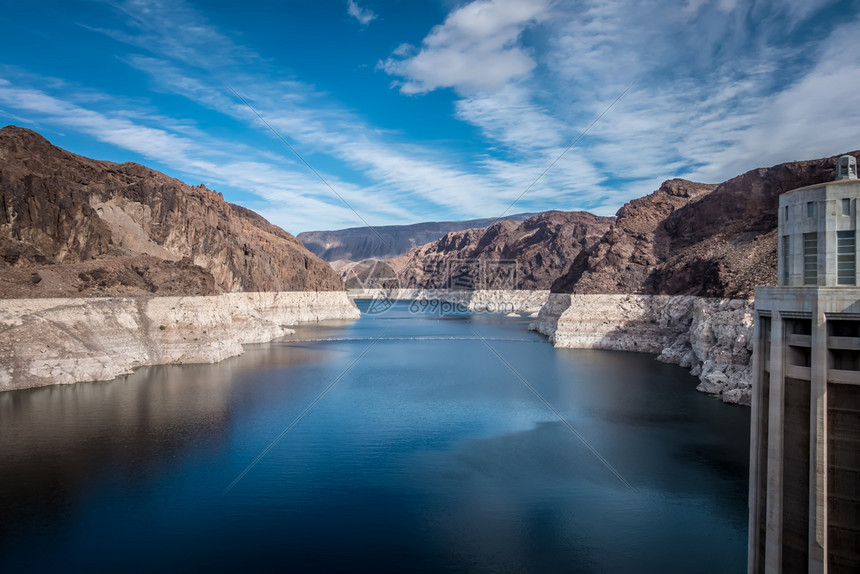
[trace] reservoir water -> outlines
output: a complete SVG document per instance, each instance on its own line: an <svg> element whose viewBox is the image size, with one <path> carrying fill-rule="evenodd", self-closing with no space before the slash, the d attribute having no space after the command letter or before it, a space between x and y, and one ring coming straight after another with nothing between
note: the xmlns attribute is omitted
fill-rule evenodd
<svg viewBox="0 0 860 574"><path fill-rule="evenodd" d="M645 354L555 349L542 337L526 330L527 320L488 314L411 313L406 303L352 322L299 326L294 340L247 347L246 354L218 364L150 367L113 381L0 393L0 572L77 571L508 572L744 572L746 567L749 408L725 405L694 390L698 381L680 367L662 364Z"/></svg>

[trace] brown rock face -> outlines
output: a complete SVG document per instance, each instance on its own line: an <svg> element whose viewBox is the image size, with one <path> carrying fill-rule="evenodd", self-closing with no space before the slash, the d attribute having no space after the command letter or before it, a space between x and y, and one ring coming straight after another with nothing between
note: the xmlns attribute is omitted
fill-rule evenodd
<svg viewBox="0 0 860 574"><path fill-rule="evenodd" d="M548 289L555 278L567 268L579 252L596 244L609 228L613 218L599 217L586 212L547 211L520 223L508 220L498 222L488 228L451 232L436 241L412 250L404 256L390 261L394 268L399 271L402 288L443 288L451 286L465 288L487 288ZM515 268L515 275L510 277L509 272Z"/></svg>
<svg viewBox="0 0 860 574"><path fill-rule="evenodd" d="M135 163L118 164L85 158L55 147L37 133L9 125L0 130L0 270L0 297L137 294L146 293L198 295L237 291L341 290L342 282L329 266L307 251L298 240L250 210L224 201L221 195L202 186L194 187Z"/></svg>
<svg viewBox="0 0 860 574"><path fill-rule="evenodd" d="M438 240L448 233L477 228L485 228L496 221L493 217L462 221L426 222L407 225L396 225L352 228L333 231L313 231L300 233L296 236L310 251L332 264L356 262L367 260L389 259L403 255L414 248ZM532 213L521 213L505 216L508 220L523 221L538 214Z"/></svg>
<svg viewBox="0 0 860 574"><path fill-rule="evenodd" d="M108 256L79 262L41 265L36 266L20 265L2 269L0 280L0 298L41 298L99 296L132 296L149 293L161 296L214 295L220 292L211 273L193 263L187 258L177 261L169 261L146 255L112 257Z"/></svg>
<svg viewBox="0 0 860 574"><path fill-rule="evenodd" d="M634 293L743 298L752 296L756 285L775 285L777 270L777 219L778 197L782 192L834 179L835 157L782 164L773 167L753 170L716 186L677 180L666 181L654 194L633 201L622 207L612 228L594 248L580 254L568 271L553 284L552 291L579 293Z"/></svg>
<svg viewBox="0 0 860 574"><path fill-rule="evenodd" d="M566 273L553 283L552 290L559 292L568 292L572 291L586 293L638 293L655 266L667 256L672 241L660 230L660 223L677 210L711 192L716 186L696 183L674 178L665 182L658 190L649 195L632 201L622 207L616 214L616 221L602 239L593 247L580 253Z"/></svg>

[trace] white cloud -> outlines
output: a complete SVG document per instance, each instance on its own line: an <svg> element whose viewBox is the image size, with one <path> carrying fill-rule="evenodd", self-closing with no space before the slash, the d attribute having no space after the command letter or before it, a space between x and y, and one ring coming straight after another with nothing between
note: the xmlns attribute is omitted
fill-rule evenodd
<svg viewBox="0 0 860 574"><path fill-rule="evenodd" d="M806 159L860 149L860 110L857 105L857 95L860 91L860 64L854 56L856 52L856 30L860 20L853 20L836 29L822 46L816 64L794 84L768 98L763 99L753 121L739 136L734 145L721 150L711 158L712 170L722 173L729 173L751 168L750 157L765 165L784 161Z"/></svg>
<svg viewBox="0 0 860 574"><path fill-rule="evenodd" d="M686 13L674 2L660 0L646 4L632 0L580 0L575 3L516 0L479 0L457 7L416 46L401 43L379 67L391 74L406 95L453 87L455 119L474 125L479 138L474 156L458 156L443 144L409 144L408 134L378 128L314 87L304 83L210 25L187 5L159 0L117 3L127 27L104 33L148 53L122 56L130 66L148 75L155 89L181 96L216 113L217 123L237 122L241 130L255 129L254 146L216 138L189 121L90 91L58 85L49 78L0 77L0 107L55 128L68 127L141 154L178 172L253 193L263 199L252 205L288 229L355 227L362 223L273 137L257 117L221 84L226 78L315 168L362 216L374 225L501 214L634 79L636 86L533 186L512 211L582 208L609 215L626 201L654 190L662 180L678 176L715 183L751 168L789 160L828 155L856 148L860 111L854 104L860 85L860 65L855 64L857 20L815 36L786 37L786 27L801 28L824 0L809 7L743 0L692 0Z"/></svg>
<svg viewBox="0 0 860 574"><path fill-rule="evenodd" d="M173 59L198 68L230 67L241 61L246 65L250 62L260 63L261 59L253 51L234 43L228 35L224 34L210 24L208 20L183 0L104 0L124 19L127 30L96 28L89 29L103 33L116 40L146 50L156 50L169 55Z"/></svg>
<svg viewBox="0 0 860 574"><path fill-rule="evenodd" d="M508 80L524 75L533 70L536 64L529 52L515 44L525 28L548 17L550 9L548 0L476 0L452 12L441 25L435 27L424 40L420 49L411 57L402 45L386 60L379 65L389 74L405 78L399 85L403 94L418 94L449 86L465 93L501 88Z"/></svg>
<svg viewBox="0 0 860 574"><path fill-rule="evenodd" d="M694 16L701 10L703 6L707 4L711 0L688 0L682 9L686 16Z"/></svg>
<svg viewBox="0 0 860 574"><path fill-rule="evenodd" d="M557 119L545 108L532 102L532 92L520 84L510 84L494 92L484 92L468 96L457 101L455 105L457 117L479 127L487 137L523 154L528 154L547 147L558 146L563 143Z"/></svg>
<svg viewBox="0 0 860 574"><path fill-rule="evenodd" d="M243 71L233 73L228 79L266 120L307 158L316 164L315 153L335 158L370 180L370 184L336 183L332 186L372 224L400 223L428 217L437 218L440 209L454 217L480 217L503 209L498 179L458 166L463 160L434 149L405 143L395 134L385 133L334 106L324 104L326 97L305 84L279 79L279 73L261 75ZM207 50L205 45L198 45L201 38L220 37L219 33L202 30L189 46L177 47L175 38L162 38L162 34L170 34L185 15L184 8L175 13L159 14L154 20L171 23L160 31L147 22L147 49L160 57L134 55L125 59L130 65L148 74L159 89L183 96L201 105L258 128L269 136L267 129L250 109L233 97L219 81L220 73L198 72L197 68L181 65L190 62L206 62L206 55L196 55L195 50ZM228 43L228 50L237 64L245 54L252 60L259 61L259 57L243 48ZM134 11L141 7L137 3L123 6L126 13L135 14L132 24L145 19ZM264 186L252 177L244 188L255 190L262 195ZM155 2L148 6L148 12L170 10L166 4ZM125 39L135 34L111 32L112 38ZM314 219L331 218L330 211L322 210ZM354 190L359 199L341 191L342 185ZM361 225L361 221L352 215L351 227ZM311 179L309 188L319 188L322 184ZM327 173L326 180L334 180L333 175ZM331 228L334 223L321 224Z"/></svg>
<svg viewBox="0 0 860 574"><path fill-rule="evenodd" d="M392 55L402 57L407 57L415 52L415 47L407 43L401 43L392 53Z"/></svg>
<svg viewBox="0 0 860 574"><path fill-rule="evenodd" d="M457 117L478 127L484 135L522 158L553 158L553 146L572 141L634 79L637 86L591 130L579 145L547 174L546 186L529 193L524 200L542 197L613 211L625 201L654 190L661 180L679 176L716 183L750 169L781 162L829 155L856 148L860 110L851 94L860 92L860 65L855 64L857 20L851 19L825 36L795 44L785 36L785 26L792 26L816 10L771 5L769 17L758 21L752 30L743 23L752 10L768 10L741 0L689 1L690 12L679 14L674 3L649 3L646 7L632 0L603 0L579 2L575 11L556 8L552 19L543 25L548 44L539 54L540 66L526 80L510 79L500 88L462 96L456 103ZM519 165L494 159L485 165L496 176ZM843 62L840 70L827 62Z"/></svg>
<svg viewBox="0 0 860 574"><path fill-rule="evenodd" d="M349 15L357 20L360 24L364 26L377 19L377 15L370 9L359 6L355 0L348 0L347 5L347 11Z"/></svg>
<svg viewBox="0 0 860 574"><path fill-rule="evenodd" d="M296 232L307 229L308 222L318 221L323 212L328 223L336 227L358 225L354 213L333 196L304 168L281 158L265 161L266 153L230 140L220 140L195 131L191 137L165 128L164 124L180 124L158 116L150 117L137 111L117 110L111 113L100 112L68 102L70 93L65 92L62 100L36 88L18 86L6 79L0 79L0 104L32 115L51 125L72 128L96 139L139 154L151 162L156 162L182 174L253 193L260 197L274 223ZM352 207L367 216L395 220L409 218L409 213L391 203L374 201L355 186L328 175L327 179ZM139 121L133 121L124 116L136 116Z"/></svg>
<svg viewBox="0 0 860 574"><path fill-rule="evenodd" d="M390 203L410 212L397 221L389 210L383 220L370 220L373 224L396 223L425 219L482 217L500 213L559 155L566 143L555 128L556 121L528 101L524 91L512 88L503 91L508 100L502 106L489 99L482 105L484 95L476 94L458 104L458 117L472 121L471 115L482 116L487 134L499 138L523 154L508 161L453 156L446 149L405 143L400 134L382 132L353 115L335 107L322 105L325 96L302 84L278 80L277 74L262 76L244 72L230 80L270 124L300 149L303 154L325 154L358 171L372 182L362 189L369 203ZM181 68L165 59L150 57L132 57L127 60L134 67L147 73L162 90L178 94L207 107L265 130L254 113L232 97L209 76L195 74L193 69ZM534 207L536 200L561 199L573 190L586 193L585 185L597 182L594 169L571 157L551 171L523 200L522 205ZM482 30L493 30L521 17L514 12L503 19L499 15ZM172 42L161 42L155 35L149 48L168 57ZM504 117L517 101L519 106L513 117ZM507 123L521 121L520 128L509 128ZM571 173L571 166L576 166L577 174Z"/></svg>
<svg viewBox="0 0 860 574"><path fill-rule="evenodd" d="M418 203L412 196L423 199L425 203L475 217L500 209L492 197L498 194L497 181L480 174L470 173L457 166L456 162L434 150L401 142L390 143L374 135L379 131L343 111L317 107L308 101L317 99L315 92L293 92L284 97L284 86L265 78L246 76L241 81L241 93L272 127L299 148L302 154L320 153L335 157L362 172L375 183L366 189L368 195L383 196L393 204ZM150 74L165 90L179 94L198 103L267 131L253 112L237 100L231 100L205 84L186 77L168 62L148 58L134 60L134 65Z"/></svg>

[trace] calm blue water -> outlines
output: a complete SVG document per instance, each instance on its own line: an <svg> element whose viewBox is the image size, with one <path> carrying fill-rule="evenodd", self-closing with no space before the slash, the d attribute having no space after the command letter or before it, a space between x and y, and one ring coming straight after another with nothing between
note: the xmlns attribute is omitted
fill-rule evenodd
<svg viewBox="0 0 860 574"><path fill-rule="evenodd" d="M0 568L1 572L208 570L359 572L744 572L746 560L749 409L724 405L695 391L696 380L681 369L640 354L556 349L526 329L526 321L494 315L416 315L400 304L389 312L351 322L301 327L296 337L345 341L283 342L249 347L247 354L216 365L152 367L114 381L0 393ZM565 425L529 386L566 420Z"/></svg>

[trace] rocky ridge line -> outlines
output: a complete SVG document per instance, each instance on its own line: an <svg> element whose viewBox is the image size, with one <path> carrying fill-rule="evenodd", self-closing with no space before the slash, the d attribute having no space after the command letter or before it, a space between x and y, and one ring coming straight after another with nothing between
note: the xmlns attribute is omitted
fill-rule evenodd
<svg viewBox="0 0 860 574"><path fill-rule="evenodd" d="M445 288L487 290L547 290L555 278L573 261L577 254L597 243L610 226L612 218L601 217L585 212L547 211L521 222L502 220L489 227L449 233L440 239L412 250L404 256L389 260L398 287L409 289L441 289Z"/></svg>
<svg viewBox="0 0 860 574"><path fill-rule="evenodd" d="M330 231L311 231L299 233L297 237L311 252L331 263L337 270L347 264L369 259L388 259L404 255L410 250L435 241L449 233L475 228L486 228L497 221L493 217L461 221L427 222L405 225L376 226L371 230L368 226ZM529 213L509 215L505 218L515 221L522 221L537 214Z"/></svg>
<svg viewBox="0 0 860 574"><path fill-rule="evenodd" d="M783 192L805 186L832 180L837 156L828 158L784 163L771 167L751 170L716 186L676 179L667 181L653 194L629 202L618 211L615 223L597 245L579 255L565 274L553 283L552 292L605 294L610 293L685 295L746 299L753 296L755 286L776 285L777 251L776 237L778 197Z"/></svg>
<svg viewBox="0 0 860 574"><path fill-rule="evenodd" d="M0 284L0 297L96 296L158 294L208 295L222 292L343 290L342 283L330 266L306 250L297 239L250 210L224 201L221 195L202 186L194 187L133 162L120 164L86 158L54 146L34 131L9 125L0 130L0 268L5 269Z"/></svg>
<svg viewBox="0 0 860 574"><path fill-rule="evenodd" d="M753 297L755 286L776 285L778 196L785 191L833 180L836 157L789 163L753 170L713 187L680 180L667 181L653 194L627 203L617 214L616 222L597 245L579 255L566 274L553 283L552 294L531 327L547 335L556 347L590 347L654 352L662 360L689 368L701 381L698 389L729 402L748 404L753 330Z"/></svg>

